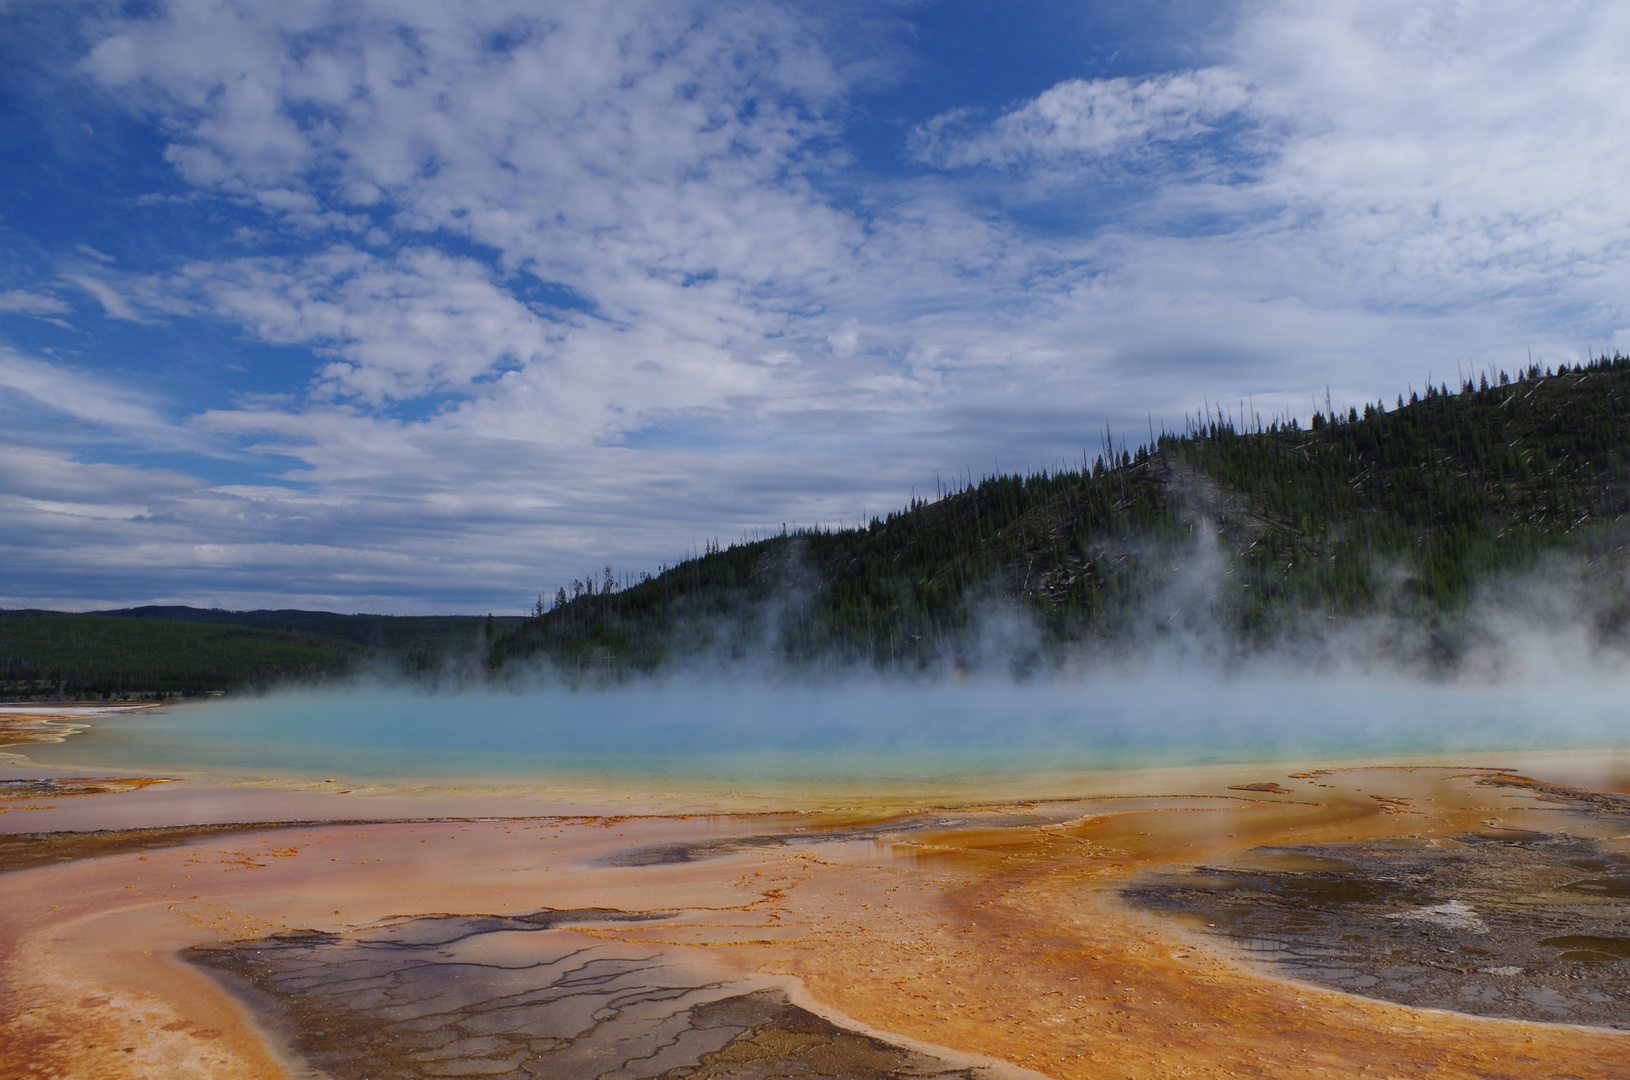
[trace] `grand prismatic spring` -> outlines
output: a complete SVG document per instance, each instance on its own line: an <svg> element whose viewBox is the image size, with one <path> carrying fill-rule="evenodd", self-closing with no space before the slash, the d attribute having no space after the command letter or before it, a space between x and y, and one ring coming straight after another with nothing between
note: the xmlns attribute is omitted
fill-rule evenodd
<svg viewBox="0 0 1630 1080"><path fill-rule="evenodd" d="M1356 682L1263 683L912 687L867 683L821 689L686 686L580 693L427 695L376 687L144 709L12 708L0 819L4 1075L33 1077L619 1077L1542 1077L1630 1076L1630 755L1623 751L1627 700L1614 682L1521 690Z"/></svg>

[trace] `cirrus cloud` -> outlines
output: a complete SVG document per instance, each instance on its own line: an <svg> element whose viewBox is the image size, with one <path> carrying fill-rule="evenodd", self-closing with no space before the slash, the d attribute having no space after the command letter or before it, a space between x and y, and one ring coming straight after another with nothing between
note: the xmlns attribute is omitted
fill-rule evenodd
<svg viewBox="0 0 1630 1080"><path fill-rule="evenodd" d="M907 147L919 159L940 168L1003 166L1137 153L1149 144L1179 142L1213 132L1220 123L1249 109L1250 93L1234 71L1215 67L1142 78L1070 79L983 125L970 110L957 110L932 118L913 131Z"/></svg>

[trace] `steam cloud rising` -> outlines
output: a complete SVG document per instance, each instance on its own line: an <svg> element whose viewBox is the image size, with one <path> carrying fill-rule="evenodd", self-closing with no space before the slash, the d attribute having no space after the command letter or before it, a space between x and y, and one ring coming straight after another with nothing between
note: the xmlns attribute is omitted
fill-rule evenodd
<svg viewBox="0 0 1630 1080"><path fill-rule="evenodd" d="M516 778L637 776L735 785L782 782L930 782L965 776L1229 761L1324 761L1420 754L1615 748L1630 746L1630 658L1625 647L1625 568L1615 549L1554 555L1529 572L1489 582L1463 608L1429 624L1392 616L1342 621L1304 612L1269 646L1245 651L1222 625L1232 580L1229 562L1203 529L1193 546L1171 551L1173 572L1144 608L1138 634L1112 647L1068 647L1040 665L1041 631L1013 605L989 605L951 662L908 673L834 663L792 671L777 665L769 647L688 655L646 677L607 680L535 662L487 678L474 667L427 684L367 678L339 686L293 689L143 717L93 731L41 756L57 761L366 776ZM773 628L774 609L755 624Z"/></svg>

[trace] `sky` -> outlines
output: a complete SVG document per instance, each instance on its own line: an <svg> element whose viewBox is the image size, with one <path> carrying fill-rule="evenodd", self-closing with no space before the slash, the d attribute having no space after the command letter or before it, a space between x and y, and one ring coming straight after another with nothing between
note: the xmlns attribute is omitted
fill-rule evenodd
<svg viewBox="0 0 1630 1080"><path fill-rule="evenodd" d="M1340 408L1491 369L1630 349L1630 5L1590 0L987 1L389 0L0 0L0 606L81 610L150 603L408 613L527 611L535 597L605 566L638 574L720 541L881 514L953 477L1066 467L1098 452L1105 429L1136 442L1205 408L1306 419L1328 396Z"/></svg>

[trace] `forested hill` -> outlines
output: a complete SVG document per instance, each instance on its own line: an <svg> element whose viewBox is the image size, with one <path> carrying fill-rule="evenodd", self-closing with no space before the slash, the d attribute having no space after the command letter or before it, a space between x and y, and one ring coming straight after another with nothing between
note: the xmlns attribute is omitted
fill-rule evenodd
<svg viewBox="0 0 1630 1080"><path fill-rule="evenodd" d="M1218 414L1133 451L1110 445L1089 470L989 478L850 530L810 530L726 546L623 586L612 577L573 583L492 647L493 666L543 657L573 673L646 671L683 654L768 655L797 664L824 658L905 667L962 662L981 646L975 630L1022 609L1036 650L1071 641L1113 642L1201 620L1243 642L1270 639L1312 611L1332 616L1384 613L1429 620L1456 609L1486 576L1529 566L1543 550L1570 545L1619 554L1611 525L1630 508L1630 359L1618 356L1579 366L1519 373L1314 417L1306 429L1294 420L1250 428ZM1622 626L1627 608L1621 600L1603 607Z"/></svg>
<svg viewBox="0 0 1630 1080"><path fill-rule="evenodd" d="M491 639L521 622L515 617L346 615L319 611L283 610L233 611L175 606L150 606L79 614L36 610L0 611L0 700L73 698L190 696L297 682L311 682L368 674L384 677L433 679L469 666L481 671L481 658Z"/></svg>

